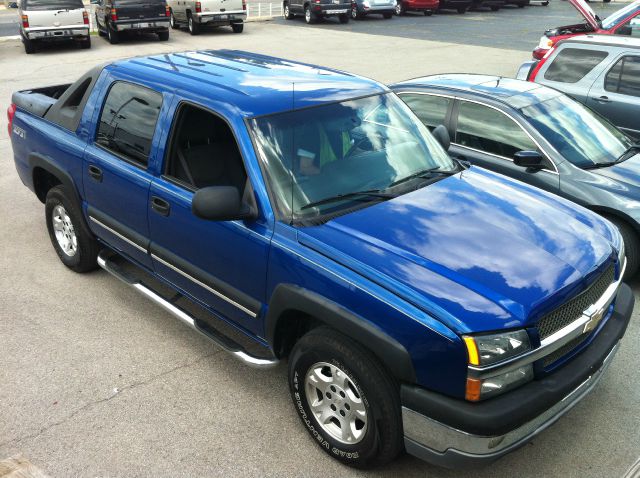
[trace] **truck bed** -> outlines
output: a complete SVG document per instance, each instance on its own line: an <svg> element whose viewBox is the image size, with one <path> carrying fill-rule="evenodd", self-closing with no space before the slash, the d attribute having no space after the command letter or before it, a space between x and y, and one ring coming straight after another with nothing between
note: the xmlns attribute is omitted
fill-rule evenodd
<svg viewBox="0 0 640 478"><path fill-rule="evenodd" d="M16 92L12 95L12 103L18 107L36 116L44 117L49 110L72 84L64 84L33 89Z"/></svg>

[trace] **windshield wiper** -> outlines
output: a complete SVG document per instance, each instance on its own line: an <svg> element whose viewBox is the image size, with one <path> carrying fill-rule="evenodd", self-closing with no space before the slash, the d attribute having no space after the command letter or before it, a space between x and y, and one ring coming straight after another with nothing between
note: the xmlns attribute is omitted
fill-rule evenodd
<svg viewBox="0 0 640 478"><path fill-rule="evenodd" d="M354 192L344 193L318 200L301 207L301 210L342 200L361 197L362 199L373 198L381 200L388 199L395 197L393 194L385 193L380 190L374 189L375 190L356 191Z"/></svg>
<svg viewBox="0 0 640 478"><path fill-rule="evenodd" d="M635 155L630 153L640 152L640 143L635 143L630 146L614 161L598 163L593 163L595 164L585 166L583 169L595 169L607 167L615 165L627 160Z"/></svg>
<svg viewBox="0 0 640 478"><path fill-rule="evenodd" d="M387 188L390 188L417 178L425 179L429 179L435 176L446 176L454 174L460 171L458 169L452 170L441 170L438 168L429 168L417 172L403 178L395 181L390 184Z"/></svg>

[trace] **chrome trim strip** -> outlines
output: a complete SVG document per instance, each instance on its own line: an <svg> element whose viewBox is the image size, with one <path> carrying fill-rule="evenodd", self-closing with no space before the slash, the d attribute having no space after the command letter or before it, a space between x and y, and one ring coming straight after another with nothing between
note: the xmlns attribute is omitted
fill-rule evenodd
<svg viewBox="0 0 640 478"><path fill-rule="evenodd" d="M152 253L151 257L172 270L207 290L219 298L234 306L254 318L256 318L257 314L216 290L195 278L173 265Z"/></svg>
<svg viewBox="0 0 640 478"><path fill-rule="evenodd" d="M94 217L89 215L90 222L91 221L98 225L119 238L140 251L146 254L148 253L147 249L141 246L136 243L110 227L106 225Z"/></svg>
<svg viewBox="0 0 640 478"><path fill-rule="evenodd" d="M194 318L180 308L169 302L152 290L140 282L131 282L109 267L104 251L97 258L98 265L106 271L129 285L175 316L183 323L213 342L224 350L251 367L258 368L271 368L278 365L279 360L275 358L271 360L257 357L248 354L242 350L238 350L231 348L223 342L208 334L198 327Z"/></svg>
<svg viewBox="0 0 640 478"><path fill-rule="evenodd" d="M481 458L485 455L493 455L506 453L515 447L528 441L553 424L578 403L590 392L594 389L611 363L619 347L619 341L611 350L603 362L600 368L553 406L525 424L507 433L497 436L483 436L471 434L446 425L403 406L402 415L405 438L408 438L436 453L456 452Z"/></svg>
<svg viewBox="0 0 640 478"><path fill-rule="evenodd" d="M583 334L585 325L590 322L594 313L600 310L604 310L608 309L615 297L622 282L622 278L626 267L626 257L617 281L611 283L602 296L595 303L588 307L578 319L541 341L541 345L537 348L523 354L495 364L484 366L475 366L471 365L468 367L469 377L483 379L488 378L508 372L538 360L554 352L575 338Z"/></svg>

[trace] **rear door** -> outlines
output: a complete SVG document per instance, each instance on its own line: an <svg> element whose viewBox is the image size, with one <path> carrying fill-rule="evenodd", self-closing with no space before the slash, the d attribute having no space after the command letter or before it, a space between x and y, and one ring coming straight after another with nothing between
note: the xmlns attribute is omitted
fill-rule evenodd
<svg viewBox="0 0 640 478"><path fill-rule="evenodd" d="M614 61L609 69L602 73L590 90L587 105L610 120L615 125L636 138L640 138L640 54L624 54Z"/></svg>
<svg viewBox="0 0 640 478"><path fill-rule="evenodd" d="M452 156L469 161L473 164L511 177L555 193L559 191L559 176L553 163L547 158L547 164L545 169L533 171L515 165L513 159L516 152L523 151L539 151L544 157L548 157L538 144L511 115L495 107L473 101L460 99L454 109L452 120L454 136L450 152Z"/></svg>
<svg viewBox="0 0 640 478"><path fill-rule="evenodd" d="M83 13L85 10L82 0L62 0L58 1L36 0L23 0L22 4L22 14L28 16L29 22L29 28L39 28L52 27L56 28L60 27L84 25L84 20Z"/></svg>
<svg viewBox="0 0 640 478"><path fill-rule="evenodd" d="M155 149L156 125L163 112L163 105L168 104L170 99L155 91L137 84L123 81L115 81L109 85L101 110L96 111L97 128L85 154L83 181L90 228L113 247L148 268L152 267L148 249L149 245L148 210L148 197L152 176L146 168Z"/></svg>
<svg viewBox="0 0 640 478"><path fill-rule="evenodd" d="M166 17L166 2L163 0L118 0L113 3L117 12L118 20L132 20L155 19L159 17Z"/></svg>

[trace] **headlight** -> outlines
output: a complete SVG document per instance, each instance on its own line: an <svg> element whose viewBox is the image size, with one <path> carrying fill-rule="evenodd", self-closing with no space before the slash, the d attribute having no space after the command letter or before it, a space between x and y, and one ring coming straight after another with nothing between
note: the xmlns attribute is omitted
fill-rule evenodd
<svg viewBox="0 0 640 478"><path fill-rule="evenodd" d="M496 364L503 361L523 354L531 350L531 346L528 334L524 329L496 334L475 336L464 336L463 339L467 348L470 367L483 367ZM467 379L465 398L470 401L478 401L507 391L533 379L533 366L529 364L501 374L498 373L488 378L476 378L470 375Z"/></svg>

